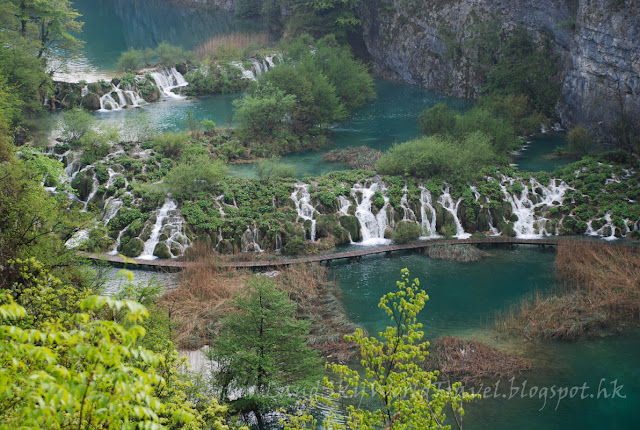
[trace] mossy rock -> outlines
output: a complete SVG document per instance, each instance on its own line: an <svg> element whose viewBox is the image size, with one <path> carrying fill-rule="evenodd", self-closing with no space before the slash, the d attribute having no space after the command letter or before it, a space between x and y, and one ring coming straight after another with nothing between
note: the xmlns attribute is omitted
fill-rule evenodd
<svg viewBox="0 0 640 430"><path fill-rule="evenodd" d="M354 242L360 241L362 239L360 222L357 217L353 216L341 216L339 219L339 225L343 228L350 234L351 238Z"/></svg>
<svg viewBox="0 0 640 430"><path fill-rule="evenodd" d="M477 230L480 231L489 231L491 227L489 224L489 214L488 209L485 208L481 209L478 215Z"/></svg>
<svg viewBox="0 0 640 430"><path fill-rule="evenodd" d="M93 93L88 93L83 99L82 104L87 110L94 111L98 110L101 108L100 101L100 97Z"/></svg>
<svg viewBox="0 0 640 430"><path fill-rule="evenodd" d="M634 230L627 234L627 238L628 237L635 240L640 240L640 231L638 230Z"/></svg>
<svg viewBox="0 0 640 430"><path fill-rule="evenodd" d="M233 254L234 252L234 248L232 243L228 240L224 239L219 242L216 248L217 251L221 254Z"/></svg>
<svg viewBox="0 0 640 430"><path fill-rule="evenodd" d="M393 230L390 226L386 226L384 232L384 238L387 239L392 239L394 235L394 231Z"/></svg>
<svg viewBox="0 0 640 430"><path fill-rule="evenodd" d="M509 237L515 237L516 233L511 223L500 222L498 228L502 235Z"/></svg>
<svg viewBox="0 0 640 430"><path fill-rule="evenodd" d="M322 215L317 217L317 226L316 224L317 236L319 238L323 238L327 237L332 234L335 235L340 235L340 230L344 230L340 225L335 215L331 214L329 215Z"/></svg>
<svg viewBox="0 0 640 430"><path fill-rule="evenodd" d="M139 256L143 252L144 248L144 243L141 239L137 238L133 238L126 243L122 248L122 254L130 258L134 258Z"/></svg>
<svg viewBox="0 0 640 430"><path fill-rule="evenodd" d="M160 259L168 259L172 257L168 247L165 242L159 242L155 247L153 254L155 256L159 258Z"/></svg>
<svg viewBox="0 0 640 430"><path fill-rule="evenodd" d="M397 224L395 232L393 232L392 239L396 242L400 244L408 243L413 241L417 239L420 235L421 231L420 225L414 222L408 221L402 221Z"/></svg>
<svg viewBox="0 0 640 430"><path fill-rule="evenodd" d="M456 224L455 219L452 213L448 211L443 209L444 210L443 217L443 223L441 228L440 233L446 236L452 236L457 234L457 228Z"/></svg>
<svg viewBox="0 0 640 430"><path fill-rule="evenodd" d="M85 201L91 192L93 188L93 173L90 171L86 171L81 174L77 174L71 184L71 187L78 192L78 196L80 200Z"/></svg>
<svg viewBox="0 0 640 430"><path fill-rule="evenodd" d="M175 245L173 246L172 246L170 250L172 254L172 255L177 256L181 254L182 252L181 248Z"/></svg>

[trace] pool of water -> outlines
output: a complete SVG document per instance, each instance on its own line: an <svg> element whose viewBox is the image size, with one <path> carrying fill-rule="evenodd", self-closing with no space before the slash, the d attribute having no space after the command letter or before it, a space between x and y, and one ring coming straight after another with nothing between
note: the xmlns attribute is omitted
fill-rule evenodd
<svg viewBox="0 0 640 430"><path fill-rule="evenodd" d="M541 133L530 137L527 146L514 157L514 162L520 170L531 172L544 171L549 172L561 167L565 166L574 160L567 158L561 158L554 155L556 148L560 148L566 151L567 141L565 133L550 132L548 133Z"/></svg>
<svg viewBox="0 0 640 430"><path fill-rule="evenodd" d="M417 277L429 295L429 301L419 317L424 326L426 340L445 335L473 338L521 352L534 366L534 370L518 377L511 383L507 378L499 382L498 388L486 399L467 406L464 429L530 429L551 428L574 429L600 429L604 426L633 427L640 416L637 406L640 401L640 370L637 365L640 352L640 330L631 329L623 335L575 342L513 343L505 344L505 340L492 330L492 319L494 314L507 308L535 290L548 291L554 287L553 262L554 252L542 252L533 247L520 246L514 251L492 248L490 257L474 263L460 263L443 260L433 260L421 255L408 255L390 258L373 257L354 264L335 266L332 270L343 291L343 301L351 318L373 334L385 329L389 320L377 307L379 297L394 289L402 268L409 268L412 278ZM581 399L580 394L560 400L558 395L551 397L551 387L581 387L586 383L589 388L584 391L586 398ZM623 385L616 398L612 398L612 382L617 380L617 386ZM608 399L598 390L599 384L607 389ZM539 393L546 386L547 404ZM521 395L524 382L526 396Z"/></svg>
<svg viewBox="0 0 640 430"><path fill-rule="evenodd" d="M79 20L84 22L83 31L79 36L85 42L83 54L80 59L70 62L69 69L73 72L86 74L89 79L93 75L100 76L113 73L120 54L130 48L154 48L161 42L167 42L191 50L205 42L214 36L232 33L236 31L249 32L261 31L264 27L260 22L248 20L238 20L233 13L208 10L190 9L169 1L145 0L72 0L73 7L83 16Z"/></svg>

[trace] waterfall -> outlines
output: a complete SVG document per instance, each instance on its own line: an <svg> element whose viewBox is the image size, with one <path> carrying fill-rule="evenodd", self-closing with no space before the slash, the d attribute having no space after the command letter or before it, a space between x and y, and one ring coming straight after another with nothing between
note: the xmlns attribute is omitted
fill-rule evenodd
<svg viewBox="0 0 640 430"><path fill-rule="evenodd" d="M157 211L156 220L149 239L144 244L143 254L139 256L140 259L152 260L158 258L153 255L156 246L159 242L159 236L170 211L173 211L177 209L177 203L171 199L167 199L161 208Z"/></svg>
<svg viewBox="0 0 640 430"><path fill-rule="evenodd" d="M254 224L254 228L252 231L248 225L246 230L243 234L241 240L242 252L246 253L249 252L264 252L261 248L258 243L259 239L259 229Z"/></svg>
<svg viewBox="0 0 640 430"><path fill-rule="evenodd" d="M436 230L436 219L437 217L435 208L433 207L431 194L424 186L420 186L421 192L420 202L421 204L421 224L423 237L432 238L438 237ZM429 213L431 216L431 222L429 219Z"/></svg>
<svg viewBox="0 0 640 430"><path fill-rule="evenodd" d="M105 208L103 213L103 217L102 219L105 226L115 217L119 210L124 204L121 199L117 199L110 197L105 204Z"/></svg>
<svg viewBox="0 0 640 430"><path fill-rule="evenodd" d="M383 244L387 244L391 241L383 237L388 223L387 213L388 203L388 198L384 196L384 204L376 216L371 212L372 204L372 198L377 190L381 192L386 191L383 185L373 182L369 188L357 184L352 188L351 193L357 201L357 192L362 193L362 201L357 206L355 215L360 222L363 240L360 244L368 245Z"/></svg>
<svg viewBox="0 0 640 430"><path fill-rule="evenodd" d="M403 195L400 201L400 206L403 210L403 221L416 221L416 217L415 213L409 206L407 194L408 190L406 184L403 190Z"/></svg>
<svg viewBox="0 0 640 430"><path fill-rule="evenodd" d="M82 88L81 92L81 96L84 97L89 94L89 90L88 85L86 85Z"/></svg>
<svg viewBox="0 0 640 430"><path fill-rule="evenodd" d="M439 197L438 201L443 207L446 210L452 214L456 227L456 233L455 237L459 239L465 239L471 237L471 234L465 232L459 219L457 214L460 204L463 200L462 196L454 203L449 191L451 187L447 186L446 187L443 195Z"/></svg>
<svg viewBox="0 0 640 430"><path fill-rule="evenodd" d="M316 241L316 221L313 216L316 211L314 207L311 204L311 197L309 191L309 184L297 184L294 192L292 193L291 198L294 202L298 217L311 222L310 240L314 242Z"/></svg>
<svg viewBox="0 0 640 430"><path fill-rule="evenodd" d="M116 86L112 84L112 90L104 95L100 98L100 107L99 111L102 112L118 111L129 106L134 107L139 107L144 101L140 95L132 89L131 85L127 85L127 90L121 90L120 85ZM116 101L113 96L114 92L118 100Z"/></svg>
<svg viewBox="0 0 640 430"><path fill-rule="evenodd" d="M344 196L340 195L338 198L339 206L340 204L339 212L346 216L348 215L348 211L352 204L350 200Z"/></svg>
<svg viewBox="0 0 640 430"><path fill-rule="evenodd" d="M490 207L491 200L486 196L486 202L487 220L491 234L491 236L500 236L501 234L494 225L494 224L491 212ZM470 187L474 195L476 201L480 204L482 208L485 208L480 201L481 194L474 185Z"/></svg>
<svg viewBox="0 0 640 430"><path fill-rule="evenodd" d="M535 238L540 236L554 234L546 231L546 225L547 219L541 215L536 213L536 210L542 210L554 206L561 205L564 199L565 192L570 188L566 183L562 182L557 187L553 179L548 187L543 186L532 177L527 183L523 183L523 189L519 196L511 194L504 183L501 186L505 201L511 205L513 214L517 216L518 220L514 222L513 227L517 237L528 238ZM513 185L515 180L511 178L503 178L503 182Z"/></svg>
<svg viewBox="0 0 640 430"><path fill-rule="evenodd" d="M264 60L260 61L255 58L250 59L251 63L251 68L245 68L243 62L238 61L234 61L229 64L241 70L242 74L242 79L254 81L256 80L258 76L266 72L275 66L274 55L270 56L266 56Z"/></svg>
<svg viewBox="0 0 640 430"><path fill-rule="evenodd" d="M185 97L173 92L174 89L187 86L188 82L184 78L174 67L170 68L160 69L150 73L151 76L164 96L176 99L181 99Z"/></svg>
<svg viewBox="0 0 640 430"><path fill-rule="evenodd" d="M87 211L87 207L89 203L96 194L98 190L99 186L99 181L98 181L96 173L94 172L92 180L93 180L92 186L92 190L87 197L85 202L84 203L84 207L81 212L85 212Z"/></svg>
<svg viewBox="0 0 640 430"><path fill-rule="evenodd" d="M118 249L120 245L123 234L128 230L129 226L128 226L119 232L119 233L114 244L113 250L107 253L109 255L118 255Z"/></svg>
<svg viewBox="0 0 640 430"><path fill-rule="evenodd" d="M89 233L90 229L85 229L77 232L65 243L65 245L68 249L72 249L77 247L81 245L81 244L89 239Z"/></svg>

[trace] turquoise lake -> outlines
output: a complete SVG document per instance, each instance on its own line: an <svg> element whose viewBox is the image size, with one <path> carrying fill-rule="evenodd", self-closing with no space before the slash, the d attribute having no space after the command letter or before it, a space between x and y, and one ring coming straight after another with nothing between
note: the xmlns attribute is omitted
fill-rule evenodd
<svg viewBox="0 0 640 430"><path fill-rule="evenodd" d="M410 268L412 277L419 277L431 298L421 316L427 339L448 335L479 339L498 346L512 348L492 330L492 316L536 290L547 291L554 287L553 265L554 253L520 246L513 251L492 248L490 257L475 263L461 263L430 259L420 255L399 255L392 258L366 258L356 264L337 265L331 269L343 291L343 300L351 318L372 333L382 330L388 321L376 306L380 296L394 288L402 267ZM628 329L621 335L575 342L555 342L517 345L516 349L533 362L535 369L514 381L520 385L526 380L529 387L568 387L589 385L596 397L598 383L603 377L607 384L615 380L623 387L619 393L627 398L565 398L556 406L557 398L549 398L545 407L541 398L491 398L467 406L465 429L566 429L635 428L640 420L640 330ZM187 9L168 2L145 0L76 0L72 2L84 17L85 56L77 65L102 73L113 72L119 54L130 47L153 47L163 40L191 49L213 36L238 31L256 31L262 28L259 23L236 20L232 14ZM453 99L404 84L378 80L375 84L377 99L356 112L349 120L336 125L329 146L318 151L289 155L283 158L298 169L298 176L319 174L345 167L322 161L321 155L330 149L363 145L386 151L394 143L417 137L416 119L422 110L444 100L460 112L471 107L469 102ZM242 95L222 95L189 100L170 100L144 105L151 123L158 130L182 130L189 109L196 120L212 119L220 126L233 125L233 101ZM547 157L556 147L566 145L564 135L551 133L533 137L532 142L514 161L523 171L551 170L568 162ZM121 125L127 115L136 115L132 109L118 112L96 113L99 119ZM254 175L252 165L236 165L231 169L235 174L249 176ZM510 395L509 381L503 381L498 394Z"/></svg>

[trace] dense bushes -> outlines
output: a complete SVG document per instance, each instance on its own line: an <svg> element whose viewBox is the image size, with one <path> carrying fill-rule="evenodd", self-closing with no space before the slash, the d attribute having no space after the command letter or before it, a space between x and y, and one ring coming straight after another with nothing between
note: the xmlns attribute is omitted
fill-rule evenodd
<svg viewBox="0 0 640 430"><path fill-rule="evenodd" d="M284 129L297 136L312 134L345 117L354 109L361 106L374 97L371 78L364 66L353 59L347 48L339 46L333 37L327 37L315 43L309 36L303 36L283 46L285 50L283 64L260 76L258 82L250 88L247 96L236 104L237 111L236 115L243 129L255 137L269 135Z"/></svg>
<svg viewBox="0 0 640 430"><path fill-rule="evenodd" d="M445 178L449 181L468 181L480 176L485 167L499 162L500 158L492 148L491 138L482 132L473 132L459 140L447 135L437 135L424 137L411 141L396 145L379 160L375 169L382 174L411 176L425 178L436 177Z"/></svg>

